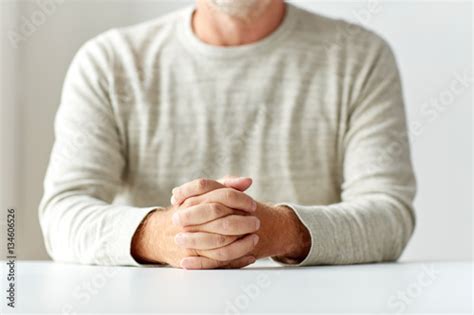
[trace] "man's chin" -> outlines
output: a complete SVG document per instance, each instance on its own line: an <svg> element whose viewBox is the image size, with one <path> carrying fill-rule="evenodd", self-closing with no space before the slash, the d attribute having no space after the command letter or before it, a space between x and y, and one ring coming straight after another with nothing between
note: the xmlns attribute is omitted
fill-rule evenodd
<svg viewBox="0 0 474 315"><path fill-rule="evenodd" d="M220 12L230 16L245 19L251 18L254 16L259 14L271 1L259 0L208 0L209 5Z"/></svg>

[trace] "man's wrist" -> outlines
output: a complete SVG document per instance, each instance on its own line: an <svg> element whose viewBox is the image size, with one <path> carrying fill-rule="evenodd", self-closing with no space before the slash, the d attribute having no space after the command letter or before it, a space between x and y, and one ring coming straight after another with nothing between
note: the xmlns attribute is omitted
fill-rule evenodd
<svg viewBox="0 0 474 315"><path fill-rule="evenodd" d="M297 263L303 260L308 254L311 244L311 240L309 232L296 215L293 209L283 206L278 206L259 203L256 214L262 222L260 230L257 234L260 236L260 242L258 243L254 253L257 258L272 257L276 257L280 260L287 263Z"/></svg>
<svg viewBox="0 0 474 315"><path fill-rule="evenodd" d="M149 213L143 220L137 229L132 239L131 246L131 254L134 259L139 263L162 263L157 259L155 251L155 247L152 241L156 238L153 226L156 226L155 222L161 211L155 209Z"/></svg>
<svg viewBox="0 0 474 315"><path fill-rule="evenodd" d="M279 252L273 255L276 259L289 264L296 264L301 262L308 255L311 245L311 238L309 232L292 209L286 206L275 206L275 209L280 213L283 218L283 226L280 227L281 231L284 231L282 240L281 240Z"/></svg>

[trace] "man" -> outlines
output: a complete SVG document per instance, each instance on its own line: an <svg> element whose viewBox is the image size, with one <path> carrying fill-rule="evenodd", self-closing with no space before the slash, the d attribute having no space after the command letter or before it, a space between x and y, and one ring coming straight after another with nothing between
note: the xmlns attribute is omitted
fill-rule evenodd
<svg viewBox="0 0 474 315"><path fill-rule="evenodd" d="M196 6L136 26L111 30L86 43L76 56L67 75L55 126L56 140L45 182L45 192L40 207L40 216L47 249L54 260L82 263L124 265L163 264L190 269L241 268L267 256L286 264L302 265L363 263L396 260L408 242L414 227L413 199L415 192L415 181L411 165L400 81L394 57L385 41L373 33L355 25L310 13L279 0L198 0Z"/></svg>

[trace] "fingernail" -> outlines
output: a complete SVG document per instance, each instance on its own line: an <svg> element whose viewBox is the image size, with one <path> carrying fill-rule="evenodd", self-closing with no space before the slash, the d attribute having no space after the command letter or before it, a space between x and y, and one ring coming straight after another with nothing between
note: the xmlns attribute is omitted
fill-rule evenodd
<svg viewBox="0 0 474 315"><path fill-rule="evenodd" d="M172 217L172 221L174 225L178 225L178 227L181 223L179 213L175 213Z"/></svg>
<svg viewBox="0 0 474 315"><path fill-rule="evenodd" d="M259 236L255 234L254 234L252 238L253 238L253 244L256 245L257 244L259 240Z"/></svg>
<svg viewBox="0 0 474 315"><path fill-rule="evenodd" d="M172 205L175 205L176 204L176 200L174 196L175 195L172 195L170 201Z"/></svg>
<svg viewBox="0 0 474 315"><path fill-rule="evenodd" d="M247 263L250 264L251 264L255 263L256 259L256 258L252 256L251 255L248 259Z"/></svg>
<svg viewBox="0 0 474 315"><path fill-rule="evenodd" d="M174 187L172 190L172 194L174 194L176 191L178 187Z"/></svg>
<svg viewBox="0 0 474 315"><path fill-rule="evenodd" d="M257 218L256 217L255 226L255 227L257 231L260 227L261 223L259 219Z"/></svg>
<svg viewBox="0 0 474 315"><path fill-rule="evenodd" d="M233 183L236 183L246 179L249 179L249 177L232 177L225 179L225 181Z"/></svg>
<svg viewBox="0 0 474 315"><path fill-rule="evenodd" d="M178 245L183 245L184 243L184 235L182 233L178 233L175 237L174 240L175 238L175 243Z"/></svg>

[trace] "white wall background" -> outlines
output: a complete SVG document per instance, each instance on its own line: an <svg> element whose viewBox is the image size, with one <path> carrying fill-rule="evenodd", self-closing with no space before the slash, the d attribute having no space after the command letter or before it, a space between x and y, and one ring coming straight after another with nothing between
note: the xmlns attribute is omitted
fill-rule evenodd
<svg viewBox="0 0 474 315"><path fill-rule="evenodd" d="M472 3L457 1L434 2L424 1L312 1L292 1L316 12L357 22L375 30L387 38L396 53L402 74L407 108L412 137L413 157L420 189L416 201L417 223L416 232L402 258L406 260L472 260L473 243L472 238L473 217L472 186ZM0 196L1 218L3 223L6 208L14 206L17 210L18 255L20 259L47 259L38 222L37 207L42 194L42 182L53 141L53 121L65 72L74 54L84 41L111 27L127 25L153 18L190 3L191 1L129 0L41 0L55 5L45 10L34 0L0 0L0 41L1 45L0 66L1 142L0 151ZM9 38L13 31L25 36L16 49ZM36 21L38 25L25 29L27 21Z"/></svg>

